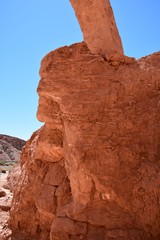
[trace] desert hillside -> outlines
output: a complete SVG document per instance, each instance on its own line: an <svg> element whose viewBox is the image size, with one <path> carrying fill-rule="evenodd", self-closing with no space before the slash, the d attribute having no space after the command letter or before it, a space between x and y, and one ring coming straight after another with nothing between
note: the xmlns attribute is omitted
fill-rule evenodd
<svg viewBox="0 0 160 240"><path fill-rule="evenodd" d="M14 137L6 135L0 134L0 163L1 165L14 163L15 162L19 160L20 155L22 147L25 145L25 141L21 139Z"/></svg>

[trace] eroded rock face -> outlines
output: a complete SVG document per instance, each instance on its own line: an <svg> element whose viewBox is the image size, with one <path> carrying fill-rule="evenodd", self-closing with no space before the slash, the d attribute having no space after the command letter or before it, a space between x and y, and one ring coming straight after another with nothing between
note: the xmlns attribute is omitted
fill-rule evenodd
<svg viewBox="0 0 160 240"><path fill-rule="evenodd" d="M70 0L71 3L75 11L76 16L78 20L86 43L91 52L95 54L99 54L107 58L112 54L118 53L123 56L123 49L121 41L115 21L112 9L109 0Z"/></svg>
<svg viewBox="0 0 160 240"><path fill-rule="evenodd" d="M131 240L140 239L157 240L160 236L160 166L159 162L160 156L160 98L159 94L160 88L160 53L154 54L128 64L124 63L114 66L111 61L107 62L100 56L93 55L88 49L85 43L81 43L58 49L48 54L42 61L40 72L41 78L38 88L39 99L38 120L45 122L44 126L34 134L23 150L22 157L22 172L19 184L14 194L10 223L15 239L66 240L75 239L96 240L127 239Z"/></svg>

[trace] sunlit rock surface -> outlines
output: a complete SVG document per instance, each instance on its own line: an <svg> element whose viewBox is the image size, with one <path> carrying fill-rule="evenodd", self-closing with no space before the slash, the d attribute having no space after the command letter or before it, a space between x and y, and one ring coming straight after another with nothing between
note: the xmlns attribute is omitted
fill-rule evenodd
<svg viewBox="0 0 160 240"><path fill-rule="evenodd" d="M112 54L118 53L123 56L123 49L121 40L118 31L115 21L111 5L110 4L109 0L70 0L81 28L84 38L85 42L86 42L88 47L91 51L91 52L95 54L99 54L107 58Z"/></svg>
<svg viewBox="0 0 160 240"><path fill-rule="evenodd" d="M13 233L13 239L66 240L74 239L97 240L126 239L133 240L138 239L158 240L160 235L160 145L160 52L131 62L120 62L114 65L114 60L105 61L103 57L92 54L84 42L67 47L63 47L48 54L42 61L40 72L41 78L38 88L39 104L37 116L40 121L45 122L44 126L32 135L31 139L27 143L21 156L22 172L17 188L15 189L10 221L10 225Z"/></svg>

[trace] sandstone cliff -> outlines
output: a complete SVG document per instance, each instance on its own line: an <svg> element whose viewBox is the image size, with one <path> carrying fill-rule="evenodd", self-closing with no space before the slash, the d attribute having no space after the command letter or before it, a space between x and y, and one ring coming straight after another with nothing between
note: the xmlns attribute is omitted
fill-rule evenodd
<svg viewBox="0 0 160 240"><path fill-rule="evenodd" d="M160 128L160 56L159 52L136 61L129 62L112 59L105 61L103 57L91 53L84 42L70 46L58 49L48 54L42 61L40 72L41 78L38 88L39 100L38 119L46 124L33 134L23 150L21 160L22 174L15 192L11 213L10 225L13 232L13 239L66 240L80 239L89 240L108 240L115 239L138 240L142 239L155 240L160 239Z"/></svg>

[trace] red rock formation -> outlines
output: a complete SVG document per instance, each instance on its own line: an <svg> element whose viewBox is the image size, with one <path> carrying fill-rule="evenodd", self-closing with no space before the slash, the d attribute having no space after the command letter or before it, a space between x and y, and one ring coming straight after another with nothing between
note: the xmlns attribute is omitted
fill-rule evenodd
<svg viewBox="0 0 160 240"><path fill-rule="evenodd" d="M38 88L39 99L38 119L46 124L33 135L23 150L22 157L22 173L19 184L14 194L14 199L11 214L10 224L13 232L13 239L66 240L80 239L89 240L112 240L128 239L132 240L139 239L158 240L160 236L160 168L159 160L160 156L160 99L159 95L160 87L160 52L132 62L119 62L112 58L108 63L100 56L93 55L84 43L80 43L58 49L48 54L42 61L40 72L41 78Z"/></svg>
<svg viewBox="0 0 160 240"><path fill-rule="evenodd" d="M117 54L123 55L123 49L122 44L115 21L111 5L109 0L70 0L71 3L75 11L76 16L78 20L84 37L84 41L86 42L88 47L92 53L97 54L99 54L106 57L107 58L112 54L119 53Z"/></svg>

